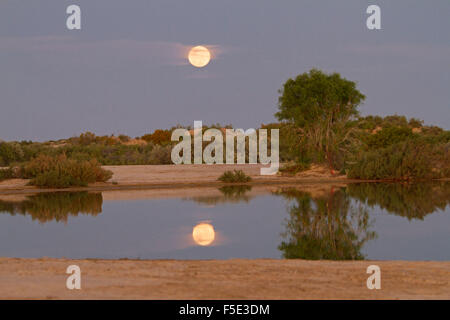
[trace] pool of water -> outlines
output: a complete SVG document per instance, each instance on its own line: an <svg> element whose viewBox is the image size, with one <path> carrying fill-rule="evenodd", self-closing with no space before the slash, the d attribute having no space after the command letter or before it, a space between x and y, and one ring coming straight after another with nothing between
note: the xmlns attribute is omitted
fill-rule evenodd
<svg viewBox="0 0 450 320"><path fill-rule="evenodd" d="M0 200L0 257L51 257L116 259L120 258L163 259L293 258L345 260L361 259L382 260L450 260L450 183L421 183L423 184L352 184L345 187L337 187L321 192L309 192L296 187L280 187L271 192L255 194L249 186L221 188L218 196L132 200L105 200L102 193L72 193L62 192L31 195L19 201Z"/></svg>

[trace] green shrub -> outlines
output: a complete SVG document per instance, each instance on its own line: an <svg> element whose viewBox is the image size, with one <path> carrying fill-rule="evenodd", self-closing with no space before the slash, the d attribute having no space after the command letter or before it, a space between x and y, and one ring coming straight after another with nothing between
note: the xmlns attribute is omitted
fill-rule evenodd
<svg viewBox="0 0 450 320"><path fill-rule="evenodd" d="M20 161L24 156L24 152L20 144L16 142L0 142L0 166L8 166L12 163L16 161Z"/></svg>
<svg viewBox="0 0 450 320"><path fill-rule="evenodd" d="M11 168L8 168L4 169L0 169L0 181L6 180L9 179L15 178L14 170Z"/></svg>
<svg viewBox="0 0 450 320"><path fill-rule="evenodd" d="M289 163L280 168L279 171L283 174L291 175L295 175L300 172L308 170L310 168L310 164L308 163Z"/></svg>
<svg viewBox="0 0 450 320"><path fill-rule="evenodd" d="M368 148L373 150L374 149L384 148L397 143L404 141L413 137L413 134L411 128L405 127L388 127L381 130L374 134L367 136L366 141Z"/></svg>
<svg viewBox="0 0 450 320"><path fill-rule="evenodd" d="M251 177L247 176L242 170L235 170L233 171L227 171L222 174L218 179L220 181L228 183L243 183L251 181Z"/></svg>
<svg viewBox="0 0 450 320"><path fill-rule="evenodd" d="M158 165L167 164L172 164L171 155L171 151L172 149L170 145L164 146L159 145L155 145L152 150L151 150L149 155L148 162L150 164Z"/></svg>
<svg viewBox="0 0 450 320"><path fill-rule="evenodd" d="M54 188L66 188L74 186L80 186L84 187L89 184L85 181L80 180L74 177L62 174L59 170L52 170L47 172L40 174L34 178L30 181L30 185L41 187Z"/></svg>
<svg viewBox="0 0 450 320"><path fill-rule="evenodd" d="M56 157L52 157L44 155L40 155L20 168L20 174L23 178L27 178L31 179L30 184L41 187L58 188L65 188L75 186L86 186L90 183L99 182L104 182L108 180L112 177L112 172L102 169L99 163L95 160L83 161L68 159L64 154Z"/></svg>
<svg viewBox="0 0 450 320"><path fill-rule="evenodd" d="M419 140L409 140L404 142L398 143L386 148L377 150L372 150L362 154L360 158L348 171L348 178L365 179L404 180L440 178L448 173L448 165L444 162L450 159L448 153L444 151L442 147L437 147L424 143Z"/></svg>

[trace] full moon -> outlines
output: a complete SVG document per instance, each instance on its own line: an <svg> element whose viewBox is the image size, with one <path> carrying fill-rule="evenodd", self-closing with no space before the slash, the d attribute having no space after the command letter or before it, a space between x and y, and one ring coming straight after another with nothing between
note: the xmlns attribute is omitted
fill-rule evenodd
<svg viewBox="0 0 450 320"><path fill-rule="evenodd" d="M215 237L215 233L214 228L211 224L205 223L200 223L193 228L192 236L194 240L198 245L203 246L207 246L211 244L214 241Z"/></svg>
<svg viewBox="0 0 450 320"><path fill-rule="evenodd" d="M211 54L209 50L206 47L202 46L196 46L191 49L188 56L189 62L194 66L198 68L200 68L204 67L210 62L211 58Z"/></svg>

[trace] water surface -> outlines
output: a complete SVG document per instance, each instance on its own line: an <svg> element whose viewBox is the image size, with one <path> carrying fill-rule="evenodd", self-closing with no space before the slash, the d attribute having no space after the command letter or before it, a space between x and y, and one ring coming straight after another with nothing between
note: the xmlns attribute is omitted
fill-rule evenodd
<svg viewBox="0 0 450 320"><path fill-rule="evenodd" d="M281 187L270 193L254 195L249 186L220 188L219 196L186 198L105 201L101 193L84 192L72 193L63 192L32 195L21 201L0 200L0 256L9 257L124 258L161 259L293 258L345 260L367 259L394 260L450 260L450 183L401 184L363 183L334 188L321 192L308 192L297 187Z"/></svg>

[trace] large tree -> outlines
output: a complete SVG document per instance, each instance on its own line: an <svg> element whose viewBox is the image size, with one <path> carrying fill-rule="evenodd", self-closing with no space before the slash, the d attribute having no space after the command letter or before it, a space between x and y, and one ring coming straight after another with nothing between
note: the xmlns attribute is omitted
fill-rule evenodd
<svg viewBox="0 0 450 320"><path fill-rule="evenodd" d="M351 118L358 115L358 106L364 101L365 96L356 89L356 83L341 77L339 73L327 74L317 69L313 69L308 72L299 75L294 79L288 79L279 92L280 94L278 106L280 111L275 114L280 121L285 120L299 128L308 144L318 156L323 155L333 167L333 154L336 149L337 140L342 134L346 124Z"/></svg>

